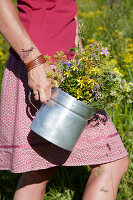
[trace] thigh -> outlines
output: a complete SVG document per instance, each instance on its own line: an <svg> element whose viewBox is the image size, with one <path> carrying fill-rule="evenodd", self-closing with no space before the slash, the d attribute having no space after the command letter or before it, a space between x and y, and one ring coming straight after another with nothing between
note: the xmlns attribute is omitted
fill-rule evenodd
<svg viewBox="0 0 133 200"><path fill-rule="evenodd" d="M21 175L17 189L18 189L27 185L39 183L43 183L46 184L54 175L57 171L58 170L58 166L56 167L54 167L46 169L38 170L34 171L26 172Z"/></svg>

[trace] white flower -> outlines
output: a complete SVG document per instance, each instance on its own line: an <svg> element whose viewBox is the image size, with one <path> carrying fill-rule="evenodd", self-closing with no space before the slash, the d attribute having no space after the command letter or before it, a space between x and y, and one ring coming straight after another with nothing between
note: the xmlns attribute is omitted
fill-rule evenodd
<svg viewBox="0 0 133 200"><path fill-rule="evenodd" d="M115 96L116 98L117 94L115 91L110 91L110 94L111 96Z"/></svg>

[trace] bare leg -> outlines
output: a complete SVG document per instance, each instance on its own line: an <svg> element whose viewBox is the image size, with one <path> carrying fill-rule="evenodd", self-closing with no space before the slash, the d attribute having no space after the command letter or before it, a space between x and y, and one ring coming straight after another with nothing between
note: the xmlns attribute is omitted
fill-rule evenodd
<svg viewBox="0 0 133 200"><path fill-rule="evenodd" d="M52 177L55 173L57 171L58 167L54 167L52 168L41 170L34 171L23 173L20 178L13 200L43 200L44 198L45 191L46 189L46 185L48 182Z"/></svg>
<svg viewBox="0 0 133 200"><path fill-rule="evenodd" d="M128 156L127 156L122 159L112 162L105 164L94 166L92 166L92 171L87 183L82 200L115 200L117 196L117 193L120 181L125 172L127 171L129 163L129 159Z"/></svg>

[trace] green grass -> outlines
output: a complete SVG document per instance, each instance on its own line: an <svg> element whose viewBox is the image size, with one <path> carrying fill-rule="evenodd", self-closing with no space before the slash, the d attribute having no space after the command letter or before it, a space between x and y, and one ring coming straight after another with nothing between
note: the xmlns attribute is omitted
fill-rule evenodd
<svg viewBox="0 0 133 200"><path fill-rule="evenodd" d="M112 56L117 62L119 66L123 71L125 75L125 79L129 81L133 81L133 62L130 58L133 54L133 9L132 11L133 4L133 0L115 0L115 4L109 4L109 0L77 0L78 8L78 13L81 30L81 34L83 38L83 45L86 45L88 39L94 39L97 41L102 41L104 45L110 44ZM133 155L132 151L133 141L132 137L133 135L133 105L126 102L121 102L118 108L115 108L107 111L114 123L129 154L130 158L130 164L129 169L122 179L120 184L118 193L117 200L133 200ZM85 185L89 175L91 171L89 167L60 167L58 172L48 184L46 195L46 200L51 200L55 199L62 200L81 200ZM0 200L11 200L18 180L20 176L19 174L11 174L10 172L0 171ZM0 52L4 53L0 55L0 84L1 84L5 63L9 55L8 50L9 46L2 36L0 36ZM125 61L125 54L128 59L129 57L129 62Z"/></svg>

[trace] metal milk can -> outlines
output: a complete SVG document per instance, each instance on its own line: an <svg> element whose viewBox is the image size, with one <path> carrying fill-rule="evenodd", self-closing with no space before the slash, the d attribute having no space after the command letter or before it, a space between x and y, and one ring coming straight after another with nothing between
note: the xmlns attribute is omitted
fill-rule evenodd
<svg viewBox="0 0 133 200"><path fill-rule="evenodd" d="M66 150L72 151L73 148L75 144L86 125L89 118L95 113L95 109L92 107L78 100L70 95L55 87L53 89L52 87L52 92L51 97L47 104L43 104L37 113L30 127L32 131L33 131L45 139L54 144Z"/></svg>

